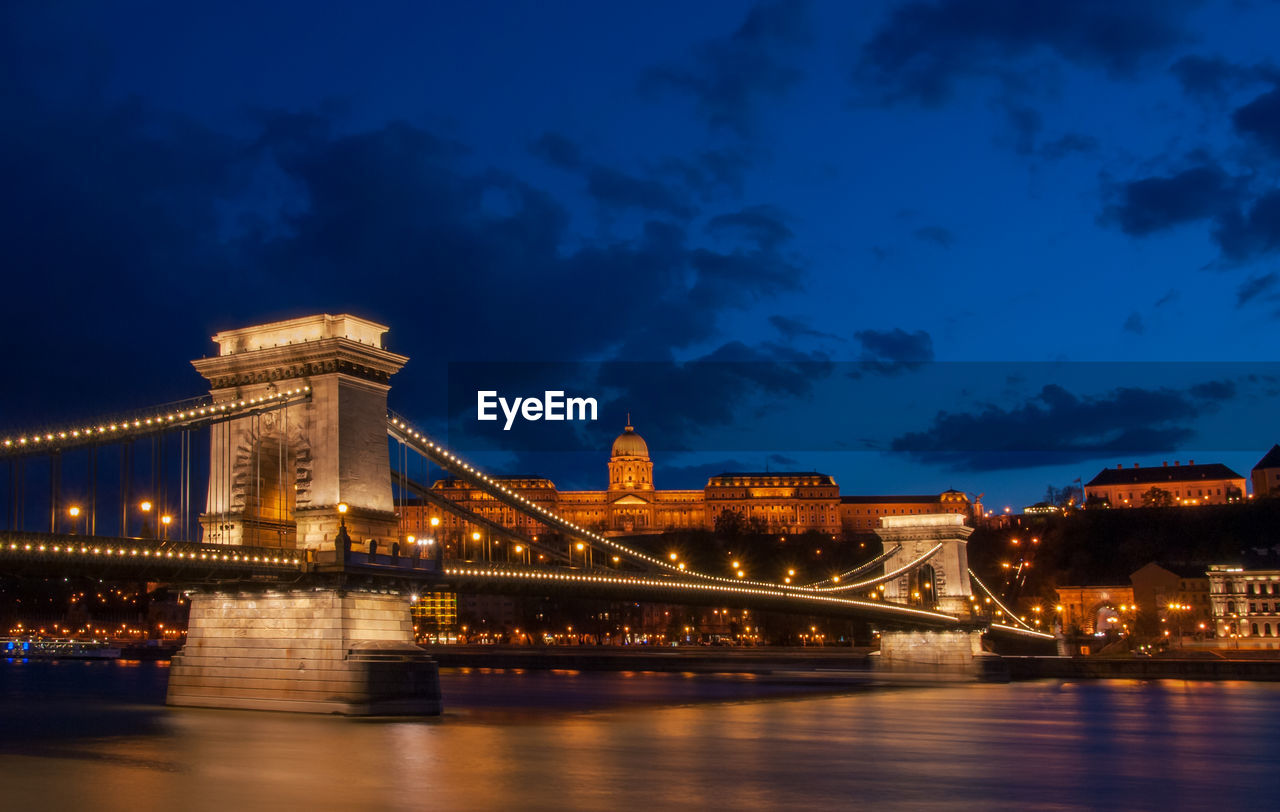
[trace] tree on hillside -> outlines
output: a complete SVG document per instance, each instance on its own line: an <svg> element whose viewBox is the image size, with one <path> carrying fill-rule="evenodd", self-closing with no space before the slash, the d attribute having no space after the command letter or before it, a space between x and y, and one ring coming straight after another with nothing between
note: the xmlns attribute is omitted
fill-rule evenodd
<svg viewBox="0 0 1280 812"><path fill-rule="evenodd" d="M1072 483L1061 488L1057 488L1051 485L1047 485L1044 502L1061 507L1067 507L1071 505L1080 505L1083 501L1083 494L1081 488Z"/></svg>
<svg viewBox="0 0 1280 812"><path fill-rule="evenodd" d="M1146 507L1168 507L1174 505L1174 499L1172 494L1168 491L1154 486L1142 495L1143 505Z"/></svg>
<svg viewBox="0 0 1280 812"><path fill-rule="evenodd" d="M714 519L714 530L717 535L731 538L741 535L746 527L746 523L741 513L725 508Z"/></svg>

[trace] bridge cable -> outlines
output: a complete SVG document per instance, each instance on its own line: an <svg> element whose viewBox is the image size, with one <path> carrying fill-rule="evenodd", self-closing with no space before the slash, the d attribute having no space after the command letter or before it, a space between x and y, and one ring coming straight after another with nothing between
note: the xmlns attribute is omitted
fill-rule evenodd
<svg viewBox="0 0 1280 812"><path fill-rule="evenodd" d="M1037 632L1032 627L1023 621L1011 610L1001 602L981 580L971 568L968 572L972 580L977 583L980 588L985 594L991 598L995 605L1005 612L1009 616L1012 621L1021 625L1028 631Z"/></svg>

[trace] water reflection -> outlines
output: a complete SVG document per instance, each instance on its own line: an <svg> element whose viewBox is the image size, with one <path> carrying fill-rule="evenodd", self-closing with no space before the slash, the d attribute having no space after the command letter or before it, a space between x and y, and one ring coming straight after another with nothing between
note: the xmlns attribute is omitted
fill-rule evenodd
<svg viewBox="0 0 1280 812"><path fill-rule="evenodd" d="M443 720L380 722L279 714L158 709L153 687L105 667L65 671L45 663L43 675L6 675L0 770L7 804L49 808L139 809L166 806L185 809L300 807L315 809L590 809L850 807L903 808L1182 808L1256 805L1259 791L1276 786L1273 744L1280 732L1280 686L1251 683L1118 682L1036 683L858 690L847 695L793 695L799 689L758 680L654 674L447 673L444 680L450 711ZM96 700L86 696L87 675L104 687ZM142 668L162 686L164 674Z"/></svg>

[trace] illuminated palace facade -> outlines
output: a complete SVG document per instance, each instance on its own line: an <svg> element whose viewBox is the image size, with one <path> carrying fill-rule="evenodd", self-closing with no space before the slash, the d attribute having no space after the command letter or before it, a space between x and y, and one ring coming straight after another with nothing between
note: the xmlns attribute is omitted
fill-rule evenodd
<svg viewBox="0 0 1280 812"><path fill-rule="evenodd" d="M1119 463L1115 469L1104 469L1084 486L1086 504L1091 500L1105 504L1112 508L1134 508L1147 506L1147 496L1153 488L1165 492L1170 505L1219 505L1243 501L1245 497L1246 478L1221 463L1197 464L1192 459L1186 466L1175 460L1171 467L1166 461L1161 467L1142 467L1135 462L1130 469Z"/></svg>
<svg viewBox="0 0 1280 812"><path fill-rule="evenodd" d="M612 445L608 465L608 484L606 490L560 491L549 479L535 476L502 477L501 482L522 496L578 525L606 534L656 533L697 529L714 529L717 518L726 510L771 533L799 534L811 531L834 535L843 531L868 532L878 527L880 516L935 513L970 513L973 507L963 493L956 491L920 496L842 496L832 476L814 472L729 472L710 477L704 489L657 490L654 485L652 461L645 440L628 424ZM460 479L441 479L432 485L433 492L480 516L532 536L547 530L540 522L517 512ZM428 505L406 505L405 525L414 528L424 527L428 515L438 515ZM442 530L466 530L465 521L448 513L439 513Z"/></svg>

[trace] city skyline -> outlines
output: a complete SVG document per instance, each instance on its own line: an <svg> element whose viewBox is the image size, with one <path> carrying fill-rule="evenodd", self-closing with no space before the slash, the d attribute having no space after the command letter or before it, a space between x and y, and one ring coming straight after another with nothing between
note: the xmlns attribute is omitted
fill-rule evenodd
<svg viewBox="0 0 1280 812"><path fill-rule="evenodd" d="M454 363L649 364L644 380L584 379L608 387L607 432L630 410L664 454L655 476L681 488L714 471L771 464L826 471L854 493L987 492L990 504L1017 506L1109 466L1191 457L1245 470L1276 442L1271 393L1227 373L1229 363L1268 363L1280 302L1275 176L1280 164L1280 75L1270 59L1276 7L1233 3L1034 4L1035 13L1009 18L997 2L946 0L850 7L822 2L625 7L492 5L486 9L381 5L358 15L314 3L190 13L161 6L9 8L3 38L14 67L3 82L3 159L12 182L0 225L16 273L6 351L21 386L0 407L8 425L37 425L201 392L188 360L210 351L214 331L312 312L353 312L391 325L390 345L414 359L397 381L392 405L444 436L455 429L438 397ZM924 364L1203 363L1196 375L1140 384L1099 372L953 400L911 389ZM600 446L563 436L553 457L531 448L485 459L495 473L536 469L571 487L590 484ZM849 364L895 387L880 409L847 409L847 396L827 390ZM989 437L1021 429L1021 465L999 444L957 449L954 436ZM858 450L867 433L841 420L852 411L864 424L911 416ZM830 427L830 437L788 437L795 424ZM117 359L131 366L132 392L115 387ZM658 395L699 386L676 410ZM1134 434L1154 408L1158 432ZM1123 436L1098 436L1100 414ZM756 448L725 436L767 436Z"/></svg>

